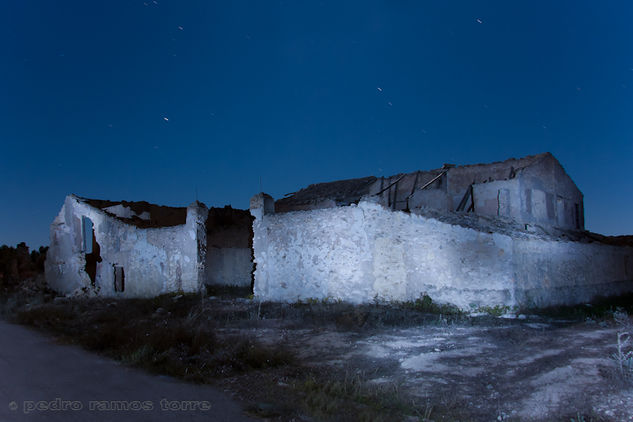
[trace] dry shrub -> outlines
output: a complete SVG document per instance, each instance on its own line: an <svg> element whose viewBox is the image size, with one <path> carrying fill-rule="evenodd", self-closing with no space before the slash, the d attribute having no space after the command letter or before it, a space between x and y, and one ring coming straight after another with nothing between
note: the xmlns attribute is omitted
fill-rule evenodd
<svg viewBox="0 0 633 422"><path fill-rule="evenodd" d="M211 378L235 373L288 365L295 361L292 353L280 346L265 346L247 337L218 338L213 328L213 322L204 305L200 305L200 297L193 295L186 297L169 295L151 299L135 299L114 301L105 299L77 300L67 300L43 305L19 312L17 316L18 322L52 331L70 342L80 344L86 348L153 372L171 375L197 382L207 381Z"/></svg>

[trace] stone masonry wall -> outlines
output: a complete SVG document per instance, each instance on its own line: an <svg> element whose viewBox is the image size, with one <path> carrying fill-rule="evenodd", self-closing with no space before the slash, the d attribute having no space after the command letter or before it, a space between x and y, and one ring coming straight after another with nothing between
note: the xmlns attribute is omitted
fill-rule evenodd
<svg viewBox="0 0 633 422"><path fill-rule="evenodd" d="M293 301L311 298L335 298L355 303L370 302L376 299L406 301L428 294L434 301L454 304L466 310L482 306L542 306L585 302L597 295L615 294L633 290L633 248L611 246L598 243L567 242L524 232L513 235L486 232L442 222L425 216L390 210L376 203L361 201L358 205L278 214L263 212L264 199L256 197L252 200L251 211L255 217L253 246L256 265L254 295L263 300Z"/></svg>

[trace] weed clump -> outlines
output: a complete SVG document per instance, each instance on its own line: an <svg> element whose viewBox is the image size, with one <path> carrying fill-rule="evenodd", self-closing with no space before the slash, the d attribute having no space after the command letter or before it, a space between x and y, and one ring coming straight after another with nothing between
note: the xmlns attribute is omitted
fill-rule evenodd
<svg viewBox="0 0 633 422"><path fill-rule="evenodd" d="M614 320L620 327L617 334L616 351L612 356L619 376L628 383L633 383L633 324L630 322L628 314L621 309L617 309L613 314Z"/></svg>
<svg viewBox="0 0 633 422"><path fill-rule="evenodd" d="M423 312L427 313L447 315L454 316L460 316L464 314L457 306L449 304L442 304L434 302L431 297L426 294L422 294L419 298L412 302L405 302L405 305L419 312Z"/></svg>
<svg viewBox="0 0 633 422"><path fill-rule="evenodd" d="M207 382L213 378L255 370L288 365L294 361L294 356L280 345L268 346L246 337L219 337L214 330L211 317L206 317L196 295L180 296L166 295L151 299L131 299L115 301L104 299L90 299L46 304L19 312L16 317L17 322L51 331L70 343L79 344L88 349L150 371L178 377L197 382Z"/></svg>
<svg viewBox="0 0 633 422"><path fill-rule="evenodd" d="M499 317L511 311L511 308L508 306L497 305L495 306L480 306L475 309L475 312L481 312L490 315L490 316Z"/></svg>

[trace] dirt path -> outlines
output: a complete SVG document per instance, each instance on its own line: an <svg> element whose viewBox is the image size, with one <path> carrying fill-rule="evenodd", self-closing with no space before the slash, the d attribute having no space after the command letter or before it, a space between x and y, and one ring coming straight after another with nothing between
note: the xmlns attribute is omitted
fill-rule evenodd
<svg viewBox="0 0 633 422"><path fill-rule="evenodd" d="M108 420L127 421L244 421L253 420L244 415L241 409L225 394L211 387L188 384L161 376L153 376L86 352L77 347L56 344L53 339L23 327L0 321L0 421L104 421Z"/></svg>

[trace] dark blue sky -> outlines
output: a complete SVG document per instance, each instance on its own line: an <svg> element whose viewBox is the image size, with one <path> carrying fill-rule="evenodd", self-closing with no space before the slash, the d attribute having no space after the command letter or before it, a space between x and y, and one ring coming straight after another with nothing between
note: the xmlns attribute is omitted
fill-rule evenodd
<svg viewBox="0 0 633 422"><path fill-rule="evenodd" d="M153 0L97 1L17 1L0 4L0 197L0 244L48 244L48 230L67 193L113 200L145 200L159 204L185 206L197 197L208 205L247 208L250 196L261 189L276 197L316 182L435 168L445 163L463 164L494 161L548 151L553 152L585 195L586 228L606 234L633 234L633 187L630 174L633 158L633 1L433 1L199 1Z"/></svg>

